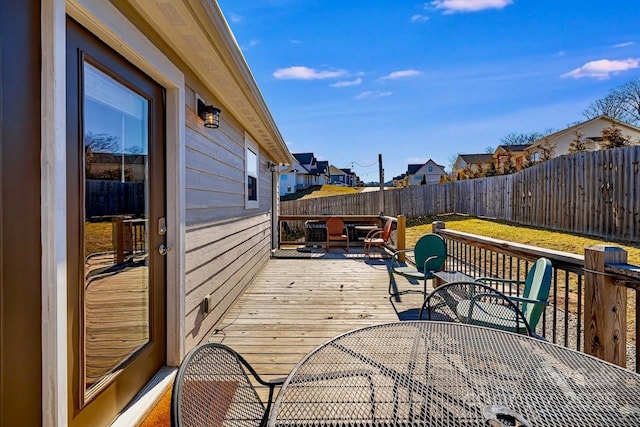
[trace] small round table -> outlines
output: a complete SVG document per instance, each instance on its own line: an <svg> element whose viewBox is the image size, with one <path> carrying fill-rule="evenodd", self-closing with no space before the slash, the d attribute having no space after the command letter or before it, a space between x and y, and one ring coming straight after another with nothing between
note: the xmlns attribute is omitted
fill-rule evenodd
<svg viewBox="0 0 640 427"><path fill-rule="evenodd" d="M292 371L278 394L270 418L270 425L403 425L472 426L481 425L548 426L625 426L640 425L640 375L584 354L540 340L507 332L470 325L424 321L376 325L353 331L335 338L311 352Z"/></svg>

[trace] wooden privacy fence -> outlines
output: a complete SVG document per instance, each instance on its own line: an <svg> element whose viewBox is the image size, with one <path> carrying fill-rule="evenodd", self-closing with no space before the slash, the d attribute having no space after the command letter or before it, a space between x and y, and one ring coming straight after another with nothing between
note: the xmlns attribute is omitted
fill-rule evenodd
<svg viewBox="0 0 640 427"><path fill-rule="evenodd" d="M409 218L450 213L456 213L495 218L521 224L612 239L635 241L640 240L640 146L580 153L558 157L514 174L437 184L431 184L384 191L384 214L391 216L404 215ZM379 191L340 196L281 202L282 215L310 215L317 214L332 215L369 215L380 211Z"/></svg>
<svg viewBox="0 0 640 427"><path fill-rule="evenodd" d="M87 218L121 215L141 215L145 214L145 182L123 182L108 180L98 180L88 179L86 182L86 204L87 210L86 214Z"/></svg>

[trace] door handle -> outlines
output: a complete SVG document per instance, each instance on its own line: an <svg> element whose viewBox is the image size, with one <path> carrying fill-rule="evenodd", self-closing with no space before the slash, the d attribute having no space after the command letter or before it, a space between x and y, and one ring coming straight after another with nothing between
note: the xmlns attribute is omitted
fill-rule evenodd
<svg viewBox="0 0 640 427"><path fill-rule="evenodd" d="M158 246L158 251L160 255L165 256L170 250L171 252L171 248L164 245L165 244L160 244L159 248Z"/></svg>

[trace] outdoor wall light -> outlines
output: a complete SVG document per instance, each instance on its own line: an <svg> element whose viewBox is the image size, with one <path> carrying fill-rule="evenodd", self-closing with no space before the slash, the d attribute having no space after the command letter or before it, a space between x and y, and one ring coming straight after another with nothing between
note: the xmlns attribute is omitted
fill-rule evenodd
<svg viewBox="0 0 640 427"><path fill-rule="evenodd" d="M212 105L206 105L201 99L197 99L197 114L204 122L204 126L208 128L219 128L219 117L221 110L217 108Z"/></svg>

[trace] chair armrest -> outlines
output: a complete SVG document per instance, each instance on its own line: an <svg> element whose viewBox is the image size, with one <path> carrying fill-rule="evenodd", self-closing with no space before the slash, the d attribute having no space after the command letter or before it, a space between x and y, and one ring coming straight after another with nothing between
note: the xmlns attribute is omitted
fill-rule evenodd
<svg viewBox="0 0 640 427"><path fill-rule="evenodd" d="M369 231L365 237L365 239L369 238L373 238L376 234L381 234L385 231L384 230L380 228L376 228Z"/></svg>
<svg viewBox="0 0 640 427"><path fill-rule="evenodd" d="M407 249L399 250L395 251L392 255L392 260L395 259L397 259L397 256L400 254L412 252L415 250L412 247L411 249Z"/></svg>
<svg viewBox="0 0 640 427"><path fill-rule="evenodd" d="M511 300L516 302L527 303L538 304L547 306L551 304L548 301L544 301L527 298L518 296L511 296L507 295L507 297Z"/></svg>
<svg viewBox="0 0 640 427"><path fill-rule="evenodd" d="M278 386L282 385L286 381L287 377L280 377L282 378L278 378L270 380L266 380L267 385L271 385Z"/></svg>
<svg viewBox="0 0 640 427"><path fill-rule="evenodd" d="M423 267L423 271L427 272L426 271L426 267L427 263L433 260L439 259L441 258L445 258L446 260L446 256L432 256L426 258Z"/></svg>
<svg viewBox="0 0 640 427"><path fill-rule="evenodd" d="M518 280L505 279L490 277L481 277L474 280L477 282L482 282L480 283L491 282L509 283L514 284L524 284L527 282Z"/></svg>

